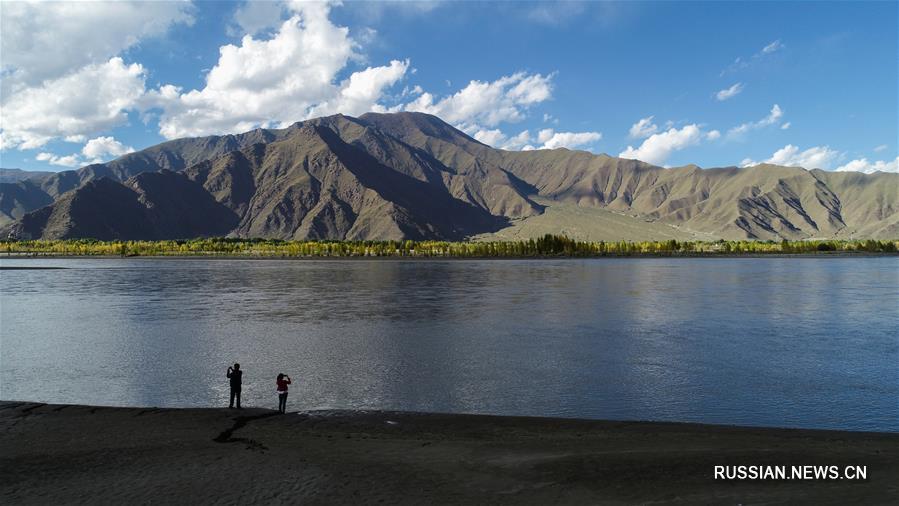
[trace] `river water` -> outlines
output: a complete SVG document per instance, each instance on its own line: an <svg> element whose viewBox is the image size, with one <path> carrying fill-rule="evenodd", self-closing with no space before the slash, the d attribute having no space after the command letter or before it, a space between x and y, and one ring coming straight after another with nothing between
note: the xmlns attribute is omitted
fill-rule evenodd
<svg viewBox="0 0 899 506"><path fill-rule="evenodd" d="M685 258L504 260L0 259L1 267L66 267L52 270L2 270L0 280L0 399L126 406L227 406L226 366L236 361L244 368L243 405L277 407L274 378L281 371L294 378L288 403L289 410L328 408L379 409L697 422L745 425L899 431L899 257L760 258Z"/></svg>

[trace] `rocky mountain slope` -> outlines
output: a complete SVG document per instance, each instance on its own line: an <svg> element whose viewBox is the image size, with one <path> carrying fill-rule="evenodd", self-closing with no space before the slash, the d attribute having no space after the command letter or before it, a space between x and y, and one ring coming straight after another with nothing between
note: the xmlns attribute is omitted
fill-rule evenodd
<svg viewBox="0 0 899 506"><path fill-rule="evenodd" d="M174 140L111 161L47 177L0 185L0 233L23 237L169 238L221 235L291 239L461 239L471 237L523 237L554 231L585 239L844 238L899 238L899 174L840 173L767 165L744 168L701 169L693 165L668 170L638 161L563 149L517 152L494 150L433 116L419 113L367 114L355 118L338 115L301 122L280 130L254 130L246 134Z"/></svg>
<svg viewBox="0 0 899 506"><path fill-rule="evenodd" d="M15 183L19 181L30 179L38 179L50 176L54 174L53 172L43 171L27 171L16 168L0 168L0 183Z"/></svg>

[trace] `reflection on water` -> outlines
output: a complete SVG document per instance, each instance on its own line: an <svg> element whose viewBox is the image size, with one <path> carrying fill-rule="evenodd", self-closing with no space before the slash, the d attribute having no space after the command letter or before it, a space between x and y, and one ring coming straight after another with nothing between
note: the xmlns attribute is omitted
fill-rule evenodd
<svg viewBox="0 0 899 506"><path fill-rule="evenodd" d="M36 401L151 406L227 405L226 365L238 360L245 371L244 404L275 407L274 378L281 371L294 377L289 409L367 408L628 419L642 419L866 430L899 430L899 336L899 258L724 258L720 259L650 259L438 261L328 261L133 259L1 259L0 265L60 265L66 270L13 270L0 273L0 398Z"/></svg>

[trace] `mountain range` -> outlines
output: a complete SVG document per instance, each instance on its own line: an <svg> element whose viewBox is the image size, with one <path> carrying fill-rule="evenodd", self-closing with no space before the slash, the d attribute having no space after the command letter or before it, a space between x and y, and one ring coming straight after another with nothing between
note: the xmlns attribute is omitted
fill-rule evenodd
<svg viewBox="0 0 899 506"><path fill-rule="evenodd" d="M13 183L24 180L34 178L43 178L54 174L54 172L44 171L27 171L16 168L0 168L0 183Z"/></svg>
<svg viewBox="0 0 899 506"><path fill-rule="evenodd" d="M257 129L243 134L180 139L167 142L103 163L74 170L0 183L0 235L26 238L160 239L222 236L291 239L518 239L553 233L590 240L877 238L899 238L899 174L836 172L770 165L702 169L694 165L667 169L638 161L567 149L507 151L485 145L432 115L407 113L367 113L357 118L338 115L298 122L285 129Z"/></svg>

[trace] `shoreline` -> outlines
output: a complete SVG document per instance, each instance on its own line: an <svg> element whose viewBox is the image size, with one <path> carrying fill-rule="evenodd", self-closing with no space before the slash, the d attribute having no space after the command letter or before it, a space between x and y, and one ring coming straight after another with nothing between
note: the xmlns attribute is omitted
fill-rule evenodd
<svg viewBox="0 0 899 506"><path fill-rule="evenodd" d="M899 488L892 482L899 473L899 433L743 427L661 422L635 422L452 414L357 411L278 412L259 408L232 410L225 408L123 408L0 401L0 496L8 503L137 502L222 502L401 503L472 504L697 503L897 503ZM716 465L810 465L867 466L866 480L715 480Z"/></svg>
<svg viewBox="0 0 899 506"><path fill-rule="evenodd" d="M186 255L182 254L172 255L74 255L52 254L8 254L0 253L0 260L43 259L95 259L99 260L122 259L164 259L179 260L200 259L223 260L267 260L290 261L454 261L519 260L533 261L550 260L634 259L674 258L683 259L706 258L844 258L899 257L899 252L810 252L808 253L724 253L660 254L653 253L639 254L611 254L591 256L469 256L462 257L454 256L300 256L274 255L240 255L211 253Z"/></svg>

